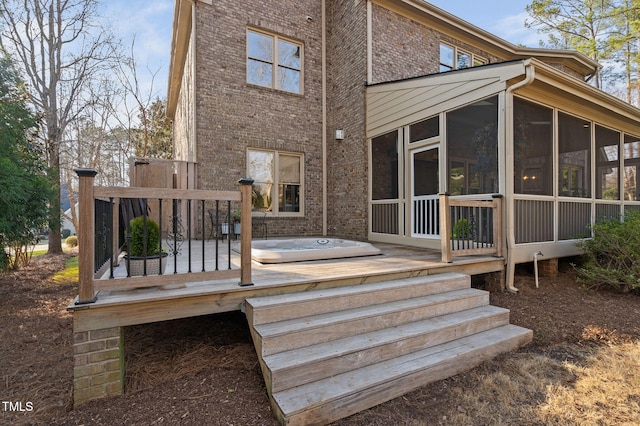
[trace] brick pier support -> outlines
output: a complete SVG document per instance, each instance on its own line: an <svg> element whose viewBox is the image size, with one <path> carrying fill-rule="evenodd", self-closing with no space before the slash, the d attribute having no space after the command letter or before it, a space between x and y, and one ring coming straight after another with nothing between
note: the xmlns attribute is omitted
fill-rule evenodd
<svg viewBox="0 0 640 426"><path fill-rule="evenodd" d="M558 276L559 272L558 268L558 264L559 258L553 258L555 259L538 260L538 269L540 277L549 277L554 278Z"/></svg>
<svg viewBox="0 0 640 426"><path fill-rule="evenodd" d="M506 270L501 270L503 271L499 271L488 273L485 277L485 282L486 290L493 292L503 292L506 288Z"/></svg>
<svg viewBox="0 0 640 426"><path fill-rule="evenodd" d="M90 400L111 396L121 395L123 393L124 375L123 337L121 327L78 332L74 332L73 352L74 356L74 407Z"/></svg>

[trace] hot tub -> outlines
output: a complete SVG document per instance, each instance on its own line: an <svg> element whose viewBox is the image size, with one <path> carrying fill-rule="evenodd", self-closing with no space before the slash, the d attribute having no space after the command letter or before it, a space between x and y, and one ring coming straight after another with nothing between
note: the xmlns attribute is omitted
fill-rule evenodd
<svg viewBox="0 0 640 426"><path fill-rule="evenodd" d="M281 263L301 261L331 259L374 255L381 254L380 250L369 243L349 240L319 237L321 238L304 238L269 240L252 241L252 259L261 263Z"/></svg>

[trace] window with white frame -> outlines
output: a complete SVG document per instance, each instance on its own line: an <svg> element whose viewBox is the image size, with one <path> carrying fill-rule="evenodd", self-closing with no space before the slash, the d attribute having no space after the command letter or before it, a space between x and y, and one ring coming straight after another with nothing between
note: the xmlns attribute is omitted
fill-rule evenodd
<svg viewBox="0 0 640 426"><path fill-rule="evenodd" d="M247 29L247 79L248 83L294 93L302 93L303 82L302 73L302 60L303 48L301 43L273 34L255 30Z"/></svg>
<svg viewBox="0 0 640 426"><path fill-rule="evenodd" d="M248 154L248 174L254 181L252 195L252 207L254 211L268 212L274 215L295 214L303 214L302 204L304 199L302 182L303 170L303 154L265 150L249 149Z"/></svg>
<svg viewBox="0 0 640 426"><path fill-rule="evenodd" d="M441 42L440 47L440 72L451 71L451 70L468 68L474 66L484 65L488 63L487 59L481 57L453 46Z"/></svg>

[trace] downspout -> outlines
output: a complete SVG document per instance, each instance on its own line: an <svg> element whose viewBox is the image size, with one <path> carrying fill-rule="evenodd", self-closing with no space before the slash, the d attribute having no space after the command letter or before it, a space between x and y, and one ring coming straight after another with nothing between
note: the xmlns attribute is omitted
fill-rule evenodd
<svg viewBox="0 0 640 426"><path fill-rule="evenodd" d="M198 155L197 132L197 102L196 98L197 94L197 90L195 90L197 80L196 51L196 5L194 1L192 4L191 22L190 47L192 58L191 62L189 65L192 76L191 89L192 94L191 99L192 104L191 107L192 111L191 118L193 132L192 134L193 138L192 145L193 151L191 154L191 161L197 163ZM196 175L194 184L194 188L198 188L198 178Z"/></svg>
<svg viewBox="0 0 640 426"><path fill-rule="evenodd" d="M514 201L513 158L514 154L513 149L514 126L513 119L513 93L514 91L532 83L535 79L535 70L533 65L530 60L524 60L525 72L525 78L521 81L507 88L505 99L506 106L505 111L505 154L506 182L505 186L507 195L506 200L506 216L507 224L506 228L507 246L506 290L512 293L517 293L518 289L514 286L515 266L513 259L513 249L515 245Z"/></svg>
<svg viewBox="0 0 640 426"><path fill-rule="evenodd" d="M372 24L372 19L373 13L372 8L372 4L370 0L368 0L366 14L367 12L367 40L366 44L367 48L367 83L370 84L373 82L373 73L372 58L373 53L372 31L373 33Z"/></svg>
<svg viewBox="0 0 640 426"><path fill-rule="evenodd" d="M595 77L599 76L600 73L602 69L602 65L598 65L594 73L593 73L586 78L585 83L590 83L591 80ZM596 86L599 86L599 84L600 83L596 82Z"/></svg>
<svg viewBox="0 0 640 426"><path fill-rule="evenodd" d="M326 0L322 0L321 8L322 34L321 38L322 58L321 62L322 72L322 235L327 237L328 229L328 219L327 196L328 189L327 184L327 132L328 128L327 121L327 86L326 63Z"/></svg>

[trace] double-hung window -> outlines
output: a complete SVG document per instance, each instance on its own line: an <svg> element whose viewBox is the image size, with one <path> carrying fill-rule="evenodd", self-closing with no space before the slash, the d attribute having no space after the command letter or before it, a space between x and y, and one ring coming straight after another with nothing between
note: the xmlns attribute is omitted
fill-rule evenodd
<svg viewBox="0 0 640 426"><path fill-rule="evenodd" d="M254 180L252 198L252 206L254 211L264 211L276 215L285 215L289 214L298 215L303 213L303 155L298 153L292 153L276 151L249 149L248 154L248 175Z"/></svg>
<svg viewBox="0 0 640 426"><path fill-rule="evenodd" d="M440 43L440 72L451 71L451 70L468 68L487 64L487 60L486 59L445 43Z"/></svg>
<svg viewBox="0 0 640 426"><path fill-rule="evenodd" d="M247 79L248 83L294 93L302 93L303 84L302 71L302 63L303 47L301 43L272 34L250 29L247 32Z"/></svg>

